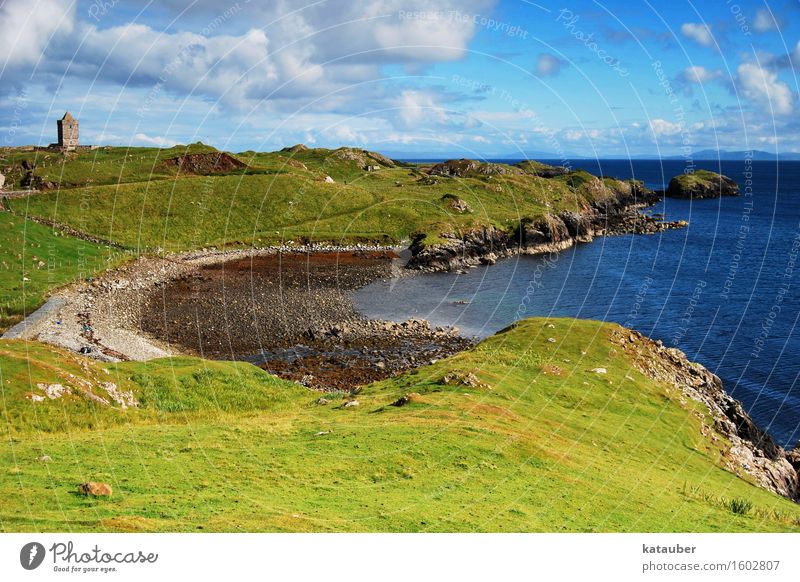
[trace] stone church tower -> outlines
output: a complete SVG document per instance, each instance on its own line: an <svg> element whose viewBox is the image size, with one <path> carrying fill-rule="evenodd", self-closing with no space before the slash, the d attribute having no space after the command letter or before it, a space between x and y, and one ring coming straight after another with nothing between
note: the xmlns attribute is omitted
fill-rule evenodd
<svg viewBox="0 0 800 582"><path fill-rule="evenodd" d="M57 120L58 140L57 144L59 148L69 150L77 148L79 144L79 125L78 120L73 118L69 112L66 112L62 119Z"/></svg>

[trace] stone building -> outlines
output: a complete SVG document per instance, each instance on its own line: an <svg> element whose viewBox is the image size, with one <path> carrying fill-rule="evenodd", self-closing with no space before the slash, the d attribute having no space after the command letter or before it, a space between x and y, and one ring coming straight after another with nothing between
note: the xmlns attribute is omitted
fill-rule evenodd
<svg viewBox="0 0 800 582"><path fill-rule="evenodd" d="M66 150L72 150L79 147L79 124L77 119L73 118L69 112L66 112L64 116L59 120L57 120L58 141L56 145L60 148Z"/></svg>

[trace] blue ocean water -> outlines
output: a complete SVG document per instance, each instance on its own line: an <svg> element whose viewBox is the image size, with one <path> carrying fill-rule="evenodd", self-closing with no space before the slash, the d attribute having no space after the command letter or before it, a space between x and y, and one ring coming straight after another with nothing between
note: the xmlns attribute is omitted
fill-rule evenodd
<svg viewBox="0 0 800 582"><path fill-rule="evenodd" d="M738 197L697 201L666 199L652 210L664 213L669 220L686 219L690 227L647 236L604 237L554 255L510 258L490 267L480 267L463 274L431 274L374 283L356 293L356 304L365 315L401 321L411 317L423 317L437 325L453 325L470 335L489 336L522 316L565 316L617 322L679 348L720 376L727 391L742 402L755 420L784 446L793 447L800 438L800 333L797 329L800 307L800 197L800 162L741 161L694 161L696 167L722 172L740 182L744 194ZM661 189L671 176L682 173L686 165L684 161L571 161L572 166L608 176L642 179L650 188Z"/></svg>

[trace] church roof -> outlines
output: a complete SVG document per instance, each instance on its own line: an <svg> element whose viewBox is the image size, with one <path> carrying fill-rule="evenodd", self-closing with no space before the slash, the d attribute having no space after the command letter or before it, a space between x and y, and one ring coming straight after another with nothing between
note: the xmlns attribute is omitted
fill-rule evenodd
<svg viewBox="0 0 800 582"><path fill-rule="evenodd" d="M65 120L69 121L73 120L73 118L71 114L67 111L63 117L62 116L62 121Z"/></svg>

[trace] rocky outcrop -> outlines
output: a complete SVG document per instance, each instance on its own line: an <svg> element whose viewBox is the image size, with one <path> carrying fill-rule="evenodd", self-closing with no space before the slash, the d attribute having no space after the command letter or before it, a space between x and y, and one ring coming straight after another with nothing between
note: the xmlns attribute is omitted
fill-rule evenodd
<svg viewBox="0 0 800 582"><path fill-rule="evenodd" d="M106 483L98 482L86 482L78 485L78 493L87 496L111 496L113 492L112 486Z"/></svg>
<svg viewBox="0 0 800 582"><path fill-rule="evenodd" d="M476 171L480 164L478 161L469 159L462 159L458 160L450 160L436 164L429 169L427 173L431 175L440 176L459 177L463 178L468 176Z"/></svg>
<svg viewBox="0 0 800 582"><path fill-rule="evenodd" d="M638 333L621 328L612 339L625 350L636 369L651 379L668 384L680 390L683 397L702 403L707 408L709 416L697 414L701 424L701 433L713 442L719 442L719 435L725 439L724 460L729 469L739 475L747 474L760 486L796 501L800 500L800 477L797 471L797 450L787 453L765 432L756 425L743 408L741 403L725 392L721 380L703 366L689 361L683 352L677 349L664 347L661 342L654 341Z"/></svg>
<svg viewBox="0 0 800 582"><path fill-rule="evenodd" d="M544 178L551 178L564 175L569 173L569 169L562 166L555 166L532 160L525 160L514 165L521 169L524 173Z"/></svg>
<svg viewBox="0 0 800 582"><path fill-rule="evenodd" d="M648 215L641 213L640 209L658 200L658 196L637 182L619 182L619 189L612 195L601 198L591 206L586 206L578 211L549 214L537 219L523 218L513 230L507 231L491 226L471 229L461 233L448 232L440 233L436 244L429 244L426 236L418 235L409 247L413 255L407 264L407 268L434 272L456 270L480 264L493 264L497 259L518 254L541 254L561 251L578 242L590 242L594 237L619 234L649 234L686 226L686 221L664 222L661 215Z"/></svg>
<svg viewBox="0 0 800 582"><path fill-rule="evenodd" d="M456 160L450 160L435 164L427 170L428 175L462 178L480 176L520 174L524 172L519 168L503 164L478 162L480 161L469 159L460 159Z"/></svg>
<svg viewBox="0 0 800 582"><path fill-rule="evenodd" d="M452 194L445 194L442 198L442 200L449 209L459 213L471 213L472 209L468 203L462 199Z"/></svg>
<svg viewBox="0 0 800 582"><path fill-rule="evenodd" d="M329 156L337 160L348 161L354 162L362 168L380 166L392 168L398 165L395 161L379 153L363 149L344 147L334 150Z"/></svg>
<svg viewBox="0 0 800 582"><path fill-rule="evenodd" d="M225 152L210 152L208 153L202 153L186 154L165 160L164 163L167 167L177 168L180 174L188 174L203 175L228 172L241 169L245 169L249 166Z"/></svg>
<svg viewBox="0 0 800 582"><path fill-rule="evenodd" d="M705 170L697 170L691 173L672 177L665 193L667 197L686 199L695 199L718 198L722 196L737 196L739 192L739 186L734 180L726 176Z"/></svg>
<svg viewBox="0 0 800 582"><path fill-rule="evenodd" d="M290 147L285 147L280 150L281 152L294 153L304 152L309 150L309 148L303 144L297 144Z"/></svg>

